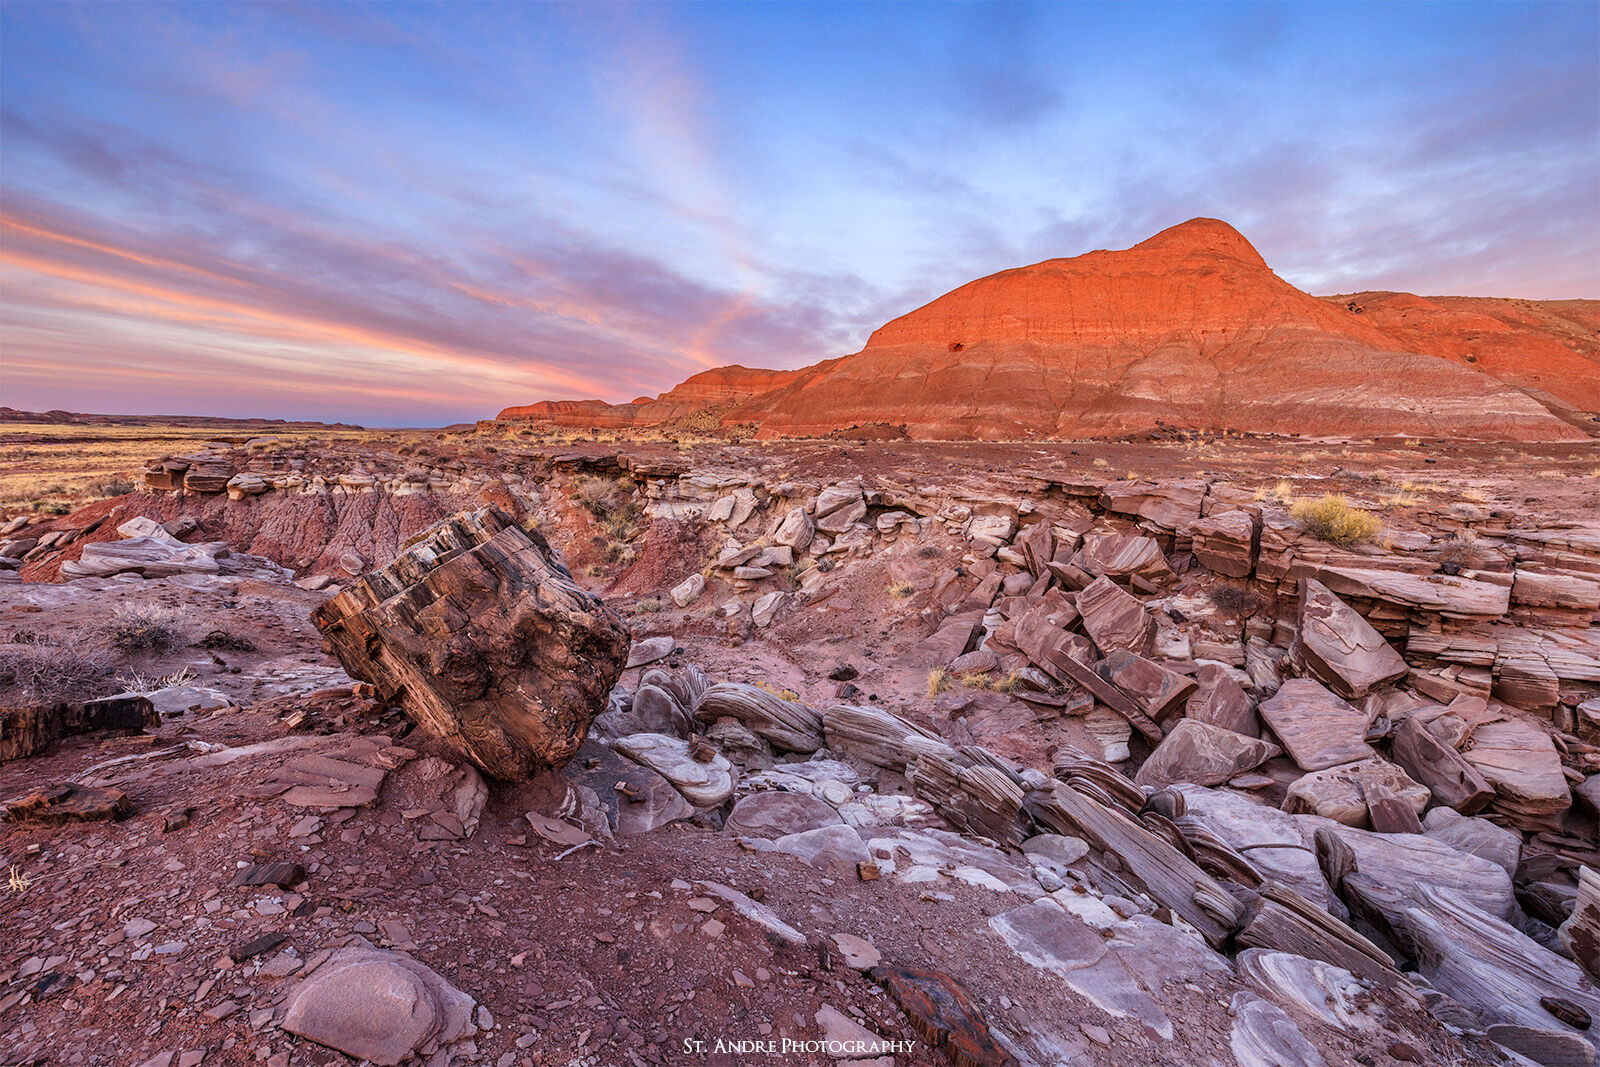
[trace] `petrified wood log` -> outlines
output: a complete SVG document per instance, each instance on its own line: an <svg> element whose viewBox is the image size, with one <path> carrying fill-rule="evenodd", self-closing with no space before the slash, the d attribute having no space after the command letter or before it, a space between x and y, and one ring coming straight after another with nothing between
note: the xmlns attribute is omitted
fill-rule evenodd
<svg viewBox="0 0 1600 1067"><path fill-rule="evenodd" d="M410 717L493 777L524 781L547 767L560 767L575 754L591 721L605 709L607 697L626 661L630 639L626 624L596 596L580 589L540 535L525 532L505 513L492 506L448 518L410 541L393 563L369 574L313 612L312 619L350 675L373 684L384 699L398 701Z"/></svg>
<svg viewBox="0 0 1600 1067"><path fill-rule="evenodd" d="M149 698L137 696L116 696L81 702L66 702L0 708L0 762L31 756L43 752L52 742L66 736L96 731L124 730L138 732L155 717Z"/></svg>

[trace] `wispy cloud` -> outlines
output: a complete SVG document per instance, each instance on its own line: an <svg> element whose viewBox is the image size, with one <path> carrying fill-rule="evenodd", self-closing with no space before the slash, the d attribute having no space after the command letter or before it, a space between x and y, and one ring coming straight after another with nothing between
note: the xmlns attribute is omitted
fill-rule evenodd
<svg viewBox="0 0 1600 1067"><path fill-rule="evenodd" d="M0 380L8 405L322 416L411 423L459 420L542 397L651 395L712 364L796 366L856 350L875 326L979 275L1046 258L1129 244L1202 213L1234 221L1287 280L1316 291L1380 288L1534 296L1600 296L1600 15L1588 4L1367 7L1357 26L1338 5L879 6L95 5L0 6Z"/></svg>

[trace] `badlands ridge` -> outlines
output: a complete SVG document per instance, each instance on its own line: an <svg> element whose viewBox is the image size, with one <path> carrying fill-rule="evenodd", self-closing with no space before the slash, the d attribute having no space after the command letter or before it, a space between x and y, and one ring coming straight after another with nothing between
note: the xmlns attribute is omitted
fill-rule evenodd
<svg viewBox="0 0 1600 1067"><path fill-rule="evenodd" d="M812 436L876 424L918 440L1073 438L1145 432L1160 427L1329 436L1393 434L1540 441L1580 440L1600 409L1600 301L1537 301L1367 293L1323 299L1302 292L1276 276L1249 242L1227 223L1201 217L1172 227L1125 251L1099 251L1008 270L969 283L877 329L861 352L788 372L724 366L694 376L659 397L616 406L599 400L561 400L505 408L498 417L586 429L664 427L693 416L699 426L753 424L761 437Z"/></svg>

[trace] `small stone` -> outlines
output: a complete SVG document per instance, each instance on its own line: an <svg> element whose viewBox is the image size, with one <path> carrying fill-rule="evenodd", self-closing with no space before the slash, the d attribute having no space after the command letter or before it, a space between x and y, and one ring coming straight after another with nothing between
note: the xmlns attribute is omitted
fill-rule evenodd
<svg viewBox="0 0 1600 1067"><path fill-rule="evenodd" d="M701 930L704 935L712 939L720 938L726 929L725 924L715 919L709 919L701 926Z"/></svg>
<svg viewBox="0 0 1600 1067"><path fill-rule="evenodd" d="M229 949L229 957L237 963L265 953L271 951L287 940L287 935L280 933L269 933L242 944Z"/></svg>
<svg viewBox="0 0 1600 1067"><path fill-rule="evenodd" d="M140 917L131 920L125 924L123 932L125 937L129 939L136 939L144 936L157 928L158 924L151 920Z"/></svg>
<svg viewBox="0 0 1600 1067"><path fill-rule="evenodd" d="M229 1017L239 1009L239 1002L232 1000L226 1000L206 1010L203 1014L213 1021L219 1022Z"/></svg>
<svg viewBox="0 0 1600 1067"><path fill-rule="evenodd" d="M1080 1028L1089 1039L1102 1046L1110 1046L1112 1037L1106 1029L1097 1025L1087 1024L1080 1024Z"/></svg>
<svg viewBox="0 0 1600 1067"><path fill-rule="evenodd" d="M855 970L866 972L881 963L881 953L874 945L862 938L847 933L837 932L830 935L838 951L840 960L847 966Z"/></svg>

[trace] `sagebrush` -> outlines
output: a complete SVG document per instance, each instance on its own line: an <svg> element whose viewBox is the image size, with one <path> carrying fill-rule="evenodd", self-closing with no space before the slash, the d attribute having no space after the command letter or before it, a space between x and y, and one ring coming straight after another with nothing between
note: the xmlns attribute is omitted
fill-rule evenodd
<svg viewBox="0 0 1600 1067"><path fill-rule="evenodd" d="M1372 541L1381 529L1381 524L1375 516L1349 502L1343 495L1327 494L1315 501L1302 501L1293 505L1291 515L1306 527L1307 531L1317 538L1342 547L1348 547Z"/></svg>

